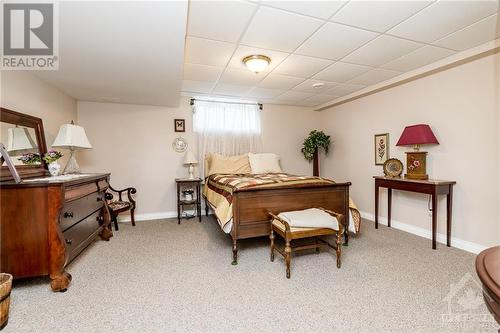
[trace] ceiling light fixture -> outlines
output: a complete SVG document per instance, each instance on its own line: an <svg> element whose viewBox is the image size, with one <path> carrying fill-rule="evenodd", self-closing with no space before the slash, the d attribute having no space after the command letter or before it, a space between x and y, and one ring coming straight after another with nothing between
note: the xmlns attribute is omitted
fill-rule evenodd
<svg viewBox="0 0 500 333"><path fill-rule="evenodd" d="M242 61L250 71L257 73L261 72L267 68L271 62L270 58L264 55L250 55L242 59Z"/></svg>
<svg viewBox="0 0 500 333"><path fill-rule="evenodd" d="M312 83L312 87L316 89L319 89L324 87L325 85L324 83L318 82L313 84Z"/></svg>

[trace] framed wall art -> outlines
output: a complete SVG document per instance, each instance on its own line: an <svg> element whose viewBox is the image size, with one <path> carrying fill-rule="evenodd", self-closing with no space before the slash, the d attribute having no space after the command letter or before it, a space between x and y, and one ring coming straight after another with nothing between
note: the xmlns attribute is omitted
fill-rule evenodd
<svg viewBox="0 0 500 333"><path fill-rule="evenodd" d="M385 162L389 157L389 133L386 133L382 134L376 134L374 137L374 141L375 161L375 165L383 165Z"/></svg>
<svg viewBox="0 0 500 333"><path fill-rule="evenodd" d="M174 119L174 128L175 132L185 132L185 119Z"/></svg>

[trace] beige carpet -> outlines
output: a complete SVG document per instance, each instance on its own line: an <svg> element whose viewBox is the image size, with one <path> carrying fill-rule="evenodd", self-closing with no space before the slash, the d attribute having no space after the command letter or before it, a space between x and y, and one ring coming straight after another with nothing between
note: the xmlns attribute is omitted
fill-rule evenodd
<svg viewBox="0 0 500 333"><path fill-rule="evenodd" d="M67 268L74 280L66 293L52 293L45 277L19 282L13 290L10 320L4 332L124 332L284 332L288 331L307 332L329 331L334 332L496 332L496 327L483 304L477 298L479 290L472 280L458 292L450 310L455 314L466 313L454 323L444 323L442 315L449 313L445 299L452 283L457 283L468 271L474 278L474 255L438 244L437 251L431 250L429 240L384 227L376 231L371 222L365 222L360 237L351 239L349 247L344 247L342 269L336 269L334 256L328 252L301 254L292 259L292 280L286 280L283 259L278 255L274 263L269 262L268 243L266 239L241 241L239 265L231 266L231 244L229 236L223 234L212 218L204 218L202 223L189 219L178 226L175 219L141 222L135 227L123 223L110 242L96 241Z"/></svg>

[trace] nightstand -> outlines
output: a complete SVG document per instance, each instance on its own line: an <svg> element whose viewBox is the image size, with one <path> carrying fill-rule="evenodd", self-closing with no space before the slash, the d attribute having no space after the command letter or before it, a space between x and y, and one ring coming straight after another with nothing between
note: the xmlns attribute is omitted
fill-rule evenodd
<svg viewBox="0 0 500 333"><path fill-rule="evenodd" d="M183 211L184 206L196 206L196 214L199 218L199 222L201 222L201 187L202 179L200 178L188 179L190 178L177 178L175 179L177 186L177 204L178 222L179 225L181 220L181 215ZM188 190L192 190L191 194L191 198L186 197L186 193L189 196Z"/></svg>

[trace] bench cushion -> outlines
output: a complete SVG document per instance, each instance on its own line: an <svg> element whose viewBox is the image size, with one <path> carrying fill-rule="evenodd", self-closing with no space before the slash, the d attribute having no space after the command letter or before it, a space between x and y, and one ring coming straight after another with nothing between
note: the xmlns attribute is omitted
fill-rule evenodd
<svg viewBox="0 0 500 333"><path fill-rule="evenodd" d="M315 208L297 211L283 212L277 215L282 219L289 223L291 228L301 228L302 230L305 228L326 228L334 230L339 230L339 223L337 218L322 210Z"/></svg>

